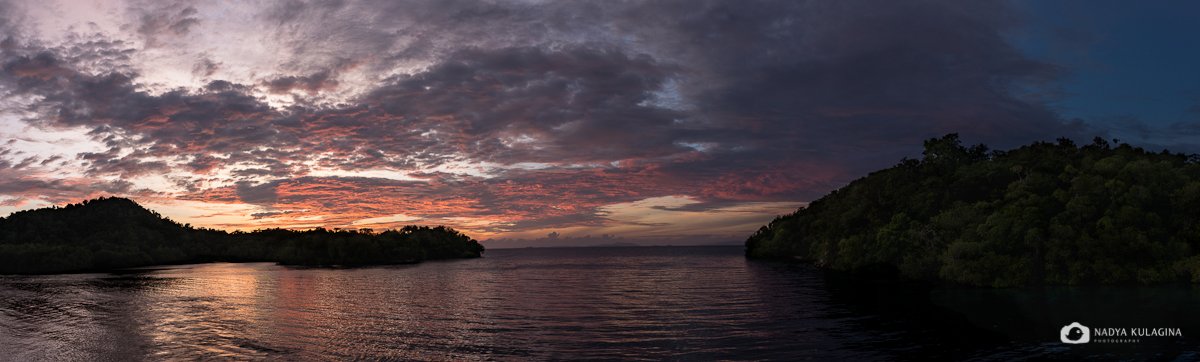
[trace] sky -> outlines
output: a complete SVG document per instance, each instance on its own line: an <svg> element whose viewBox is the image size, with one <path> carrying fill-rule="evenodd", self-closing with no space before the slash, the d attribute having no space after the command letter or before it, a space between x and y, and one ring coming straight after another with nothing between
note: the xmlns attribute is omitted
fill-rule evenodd
<svg viewBox="0 0 1200 362"><path fill-rule="evenodd" d="M179 222L227 230L324 227L385 229L410 224L453 226L491 246L578 245L601 243L690 244L738 242L767 222L871 172L920 155L922 140L951 133L998 150L1063 137L1086 141L1098 136L1157 150L1200 153L1200 25L1196 1L1010 1L505 1L104 1L14 0L0 2L0 214L112 195L128 197Z"/></svg>

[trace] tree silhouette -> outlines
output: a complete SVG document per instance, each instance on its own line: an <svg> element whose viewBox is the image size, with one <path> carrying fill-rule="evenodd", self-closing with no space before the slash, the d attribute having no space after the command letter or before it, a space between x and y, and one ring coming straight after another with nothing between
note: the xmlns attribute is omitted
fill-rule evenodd
<svg viewBox="0 0 1200 362"><path fill-rule="evenodd" d="M885 273L910 278L992 286L1044 284L1088 284L1157 283L1184 280L1200 283L1200 165L1197 157L1166 152L1154 153L1122 143L1114 147L1100 137L1082 148L1066 138L1053 143L1039 142L1010 151L988 151L985 146L964 147L955 134L926 141L923 160L903 160L895 166L873 173L819 199L792 214L779 217L753 234L746 242L748 257L801 259L835 270Z"/></svg>
<svg viewBox="0 0 1200 362"><path fill-rule="evenodd" d="M303 231L272 229L233 233L179 224L124 198L101 198L63 206L17 212L0 220L0 273L12 274L47 273L214 261L262 261L304 265L359 265L405 263L431 259L480 257L484 249L478 242L452 228L411 226L376 234L369 230L330 231L322 228Z"/></svg>

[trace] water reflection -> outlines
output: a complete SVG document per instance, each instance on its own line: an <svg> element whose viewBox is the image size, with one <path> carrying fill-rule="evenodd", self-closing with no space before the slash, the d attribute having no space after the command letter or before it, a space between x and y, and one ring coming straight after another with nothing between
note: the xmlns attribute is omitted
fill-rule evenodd
<svg viewBox="0 0 1200 362"><path fill-rule="evenodd" d="M747 261L737 248L496 249L483 259L425 263L411 266L347 269L296 269L267 264L206 264L137 271L120 275L100 274L0 278L0 347L14 360L65 359L274 359L333 360L366 359L502 360L590 358L701 359L855 359L999 357L1013 351L1028 354L1054 354L1054 346L1042 346L1042 340L1019 341L980 324L987 315L942 306L1005 300L1003 296L965 293L945 293L893 285L868 285L840 280L803 266ZM990 310L1016 310L1011 305Z"/></svg>
<svg viewBox="0 0 1200 362"><path fill-rule="evenodd" d="M63 275L43 277L3 277L0 292L0 337L0 350L5 351L4 359L21 360L61 359L81 360L100 355L137 355L149 342L136 325L128 322L136 316L136 310L130 307L135 294L171 284L174 280L167 278L150 278L138 276L84 275Z"/></svg>
<svg viewBox="0 0 1200 362"><path fill-rule="evenodd" d="M267 320L268 307L275 294L266 285L271 283L265 265L207 264L155 272L150 275L181 280L174 287L152 293L138 293L135 303L138 315L134 320L152 343L151 357L162 358L189 356L194 357L221 358L266 356L272 350L255 343L266 336L265 330L257 327ZM193 338L201 334L205 338Z"/></svg>

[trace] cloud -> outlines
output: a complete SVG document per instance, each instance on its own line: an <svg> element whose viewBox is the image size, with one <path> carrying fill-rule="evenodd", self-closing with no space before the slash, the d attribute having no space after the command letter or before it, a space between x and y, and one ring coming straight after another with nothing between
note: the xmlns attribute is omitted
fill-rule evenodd
<svg viewBox="0 0 1200 362"><path fill-rule="evenodd" d="M357 220L351 223L351 225L393 225L421 220L421 217L412 216L401 214L397 214L389 216L379 217Z"/></svg>
<svg viewBox="0 0 1200 362"><path fill-rule="evenodd" d="M276 191L276 184L272 183L256 184L252 184L249 182L244 181L236 183L236 194L244 203L255 204L270 205L275 203L278 199L278 195Z"/></svg>
<svg viewBox="0 0 1200 362"><path fill-rule="evenodd" d="M454 54L441 63L423 72L396 78L359 99L369 110L355 115L359 119L376 119L380 121L356 130L354 135L367 137L385 134L388 130L374 128L403 123L406 128L436 132L425 140L400 138L396 141L423 144L428 148L416 154L436 157L463 152L467 158L503 163L556 161L579 162L665 155L683 150L671 142L672 124L677 112L644 104L651 93L660 87L673 70L644 57L632 57L613 50L574 48L553 51L534 48L504 48L493 50L467 49ZM324 121L342 121L331 114L314 120L317 127L326 125Z"/></svg>
<svg viewBox="0 0 1200 362"><path fill-rule="evenodd" d="M0 167L0 195L6 195L18 200L26 200L18 203L26 204L25 201L36 200L51 203L62 203L113 194L137 195L148 198L158 196L149 190L135 189L131 182L124 180L109 180L86 178L52 178L40 172L14 167ZM32 203L28 206L37 206ZM0 162L1 166L6 162Z"/></svg>
<svg viewBox="0 0 1200 362"><path fill-rule="evenodd" d="M142 12L138 22L137 32L143 36L147 47L156 47L163 46L166 38L173 36L177 37L185 35L194 27L199 24L201 20L197 17L198 11L194 6L184 6L177 4L170 4L164 5L155 1L154 3L133 5L133 7ZM148 10L145 8L153 8Z"/></svg>
<svg viewBox="0 0 1200 362"><path fill-rule="evenodd" d="M207 57L197 60L192 69L192 74L204 78L212 77L220 67L221 64Z"/></svg>
<svg viewBox="0 0 1200 362"><path fill-rule="evenodd" d="M656 1L488 2L432 0L191 4L158 3L125 8L133 24L120 30L69 33L58 43L32 36L5 40L0 49L0 90L8 96L3 111L38 129L82 129L102 147L58 159L0 155L0 165L13 169L72 160L84 163L72 178L47 172L7 181L0 195L82 195L80 179L165 178L155 191L189 202L249 204L240 216L254 224L354 226L366 222L394 223L406 218L457 225L482 233L544 235L551 229L603 234L620 230L731 233L820 196L866 173L919 153L920 140L952 132L999 147L1096 131L1063 119L1024 91L1055 83L1064 70L1026 57L1002 35L1020 21L1004 2L898 2ZM141 192L146 180L134 185L107 183L112 192ZM676 205L638 205L666 197L690 201ZM0 20L13 17L0 5ZM236 225L224 215L220 225Z"/></svg>
<svg viewBox="0 0 1200 362"><path fill-rule="evenodd" d="M264 82L264 84L269 92L279 94L287 94L294 90L304 91L310 94L317 93L324 90L336 88L338 81L332 76L330 71L326 70L305 76L286 76L274 78Z"/></svg>

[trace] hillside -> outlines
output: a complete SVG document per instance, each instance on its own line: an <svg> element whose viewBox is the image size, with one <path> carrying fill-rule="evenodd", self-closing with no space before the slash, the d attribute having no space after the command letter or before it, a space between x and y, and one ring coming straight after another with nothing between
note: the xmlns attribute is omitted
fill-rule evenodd
<svg viewBox="0 0 1200 362"><path fill-rule="evenodd" d="M360 265L405 263L431 259L479 257L484 249L478 242L450 228L410 226L377 234L352 231L331 231L323 229L300 231L277 229L230 233L209 229L199 229L174 222L125 198L101 198L67 206L21 211L0 219L0 273L13 274L52 273L183 263L218 261L264 261L300 265Z"/></svg>
<svg viewBox="0 0 1200 362"><path fill-rule="evenodd" d="M1036 143L1010 151L989 152L985 146L964 147L954 134L926 141L922 160L907 159L892 167L869 174L791 214L779 217L753 234L746 242L747 257L799 259L833 270L878 273L916 279L999 287L1030 285L1145 284L1181 281L1200 282L1200 164L1196 156L1151 152L1125 144L1114 146L1099 138L1081 147L1064 138L1055 143Z"/></svg>

